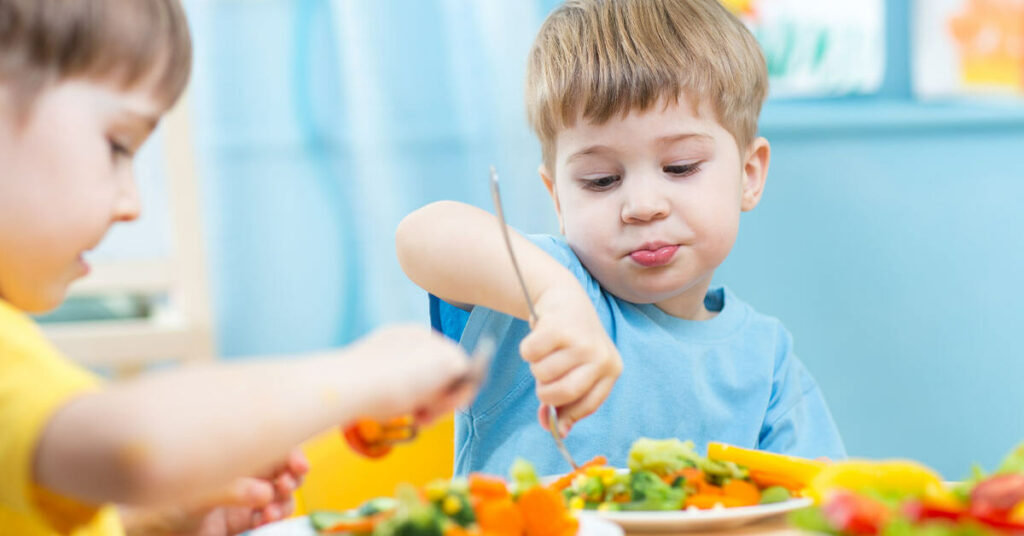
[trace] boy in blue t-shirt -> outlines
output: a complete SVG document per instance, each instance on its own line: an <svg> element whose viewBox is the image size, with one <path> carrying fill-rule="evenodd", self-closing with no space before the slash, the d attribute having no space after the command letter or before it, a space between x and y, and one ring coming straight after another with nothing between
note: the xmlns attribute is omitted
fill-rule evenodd
<svg viewBox="0 0 1024 536"><path fill-rule="evenodd" d="M499 350L489 377L473 405L457 417L456 472L504 473L517 455L532 460L542 474L567 471L547 432L533 422L536 414L546 428L546 406L556 406L567 447L580 462L603 453L613 465L624 466L630 444L639 437L694 439L701 449L711 440L808 457L845 458L843 445L817 384L793 353L791 336L778 320L759 314L725 288L711 288L712 275L735 243L741 212L752 210L761 199L770 157L769 142L756 136L757 118L767 91L766 63L753 36L715 0L574 0L553 11L540 30L529 56L526 89L528 116L542 146L541 178L552 196L563 236L511 236L538 315L531 329L523 320L530 317L493 215L456 202L438 202L417 210L403 221L396 236L399 259L410 278L433 295L432 314L435 325L470 348L483 333L499 335Z"/></svg>

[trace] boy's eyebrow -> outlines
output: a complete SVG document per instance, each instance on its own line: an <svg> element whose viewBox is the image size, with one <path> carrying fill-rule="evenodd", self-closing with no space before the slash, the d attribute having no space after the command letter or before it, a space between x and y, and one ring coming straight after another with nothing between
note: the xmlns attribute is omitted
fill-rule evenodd
<svg viewBox="0 0 1024 536"><path fill-rule="evenodd" d="M709 134L701 132L686 132L662 137L656 140L659 145L668 145L682 141L692 139L698 141L713 141L713 137ZM614 149L605 145L597 144L582 149L567 157L566 162L571 162L576 159L590 155L608 152L614 152Z"/></svg>
<svg viewBox="0 0 1024 536"><path fill-rule="evenodd" d="M129 109L122 109L122 115L126 117L131 121L137 123L148 131L154 130L158 124L159 120L158 116Z"/></svg>
<svg viewBox="0 0 1024 536"><path fill-rule="evenodd" d="M663 137L658 139L658 142L662 144L667 145L681 141L692 139L698 141L713 141L713 137L707 133L699 132L687 132Z"/></svg>

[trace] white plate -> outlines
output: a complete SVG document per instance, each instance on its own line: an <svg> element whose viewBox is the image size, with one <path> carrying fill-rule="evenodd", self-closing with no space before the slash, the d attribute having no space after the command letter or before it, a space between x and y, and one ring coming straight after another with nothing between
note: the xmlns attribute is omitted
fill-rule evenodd
<svg viewBox="0 0 1024 536"><path fill-rule="evenodd" d="M248 533L251 536L317 536L307 517L298 517L275 523L257 529ZM624 536L622 528L591 513L579 513L580 528L576 536Z"/></svg>
<svg viewBox="0 0 1024 536"><path fill-rule="evenodd" d="M617 524L630 533L645 532L671 532L721 530L733 528L757 521L764 520L811 505L812 501L806 498L797 498L778 503L753 506L747 506L701 510L592 512Z"/></svg>

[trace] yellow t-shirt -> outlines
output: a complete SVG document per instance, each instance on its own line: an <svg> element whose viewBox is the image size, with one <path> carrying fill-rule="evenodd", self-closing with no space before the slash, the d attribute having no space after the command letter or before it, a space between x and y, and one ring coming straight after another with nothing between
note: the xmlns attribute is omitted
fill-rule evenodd
<svg viewBox="0 0 1024 536"><path fill-rule="evenodd" d="M85 506L47 491L34 483L32 467L35 449L45 426L56 411L72 398L97 387L98 381L95 376L70 362L48 343L35 323L22 312L0 299L0 535L35 536L65 534L76 536L124 535L116 509L112 505L98 508Z"/></svg>

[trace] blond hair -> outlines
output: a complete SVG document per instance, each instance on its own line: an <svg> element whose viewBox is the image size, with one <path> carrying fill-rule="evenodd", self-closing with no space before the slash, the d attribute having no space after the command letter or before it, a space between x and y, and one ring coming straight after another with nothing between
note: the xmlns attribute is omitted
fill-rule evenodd
<svg viewBox="0 0 1024 536"><path fill-rule="evenodd" d="M42 89L66 79L76 78L109 81L125 90L144 82L154 82L155 96L168 106L180 96L190 77L192 49L186 18L179 0L0 0L0 81L12 94L18 107L29 107Z"/></svg>
<svg viewBox="0 0 1024 536"><path fill-rule="evenodd" d="M758 115L767 92L768 81L764 57L753 35L716 0L569 0L549 14L534 41L528 60L525 94L528 119L540 140L545 164L554 172L555 139L558 131L572 126L581 119L601 124L615 115L647 110L665 98L675 102L684 92L693 106L708 105L719 123L733 135L742 151L756 135Z"/></svg>

